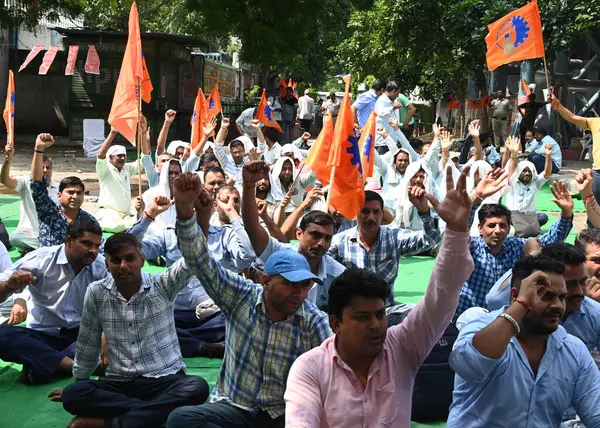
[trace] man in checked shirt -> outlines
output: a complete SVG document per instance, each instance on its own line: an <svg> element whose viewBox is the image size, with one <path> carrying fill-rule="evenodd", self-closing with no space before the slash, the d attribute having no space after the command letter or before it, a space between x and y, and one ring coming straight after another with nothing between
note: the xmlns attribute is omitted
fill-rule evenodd
<svg viewBox="0 0 600 428"><path fill-rule="evenodd" d="M285 404L283 397L289 370L293 362L303 353L317 346L332 334L326 315L306 299L314 281L321 280L311 272L307 259L296 251L287 249L275 252L268 260L258 285L223 268L209 253L206 240L196 222L193 202L198 198L209 200L197 174L181 174L176 181L174 194L178 218L176 228L179 248L186 262L204 286L207 293L220 308L226 319L226 346L223 364L209 404L178 408L168 417L167 428L184 428L197 426L263 428L284 427ZM243 168L244 183L259 181L269 169L264 163L256 163L254 168Z"/></svg>

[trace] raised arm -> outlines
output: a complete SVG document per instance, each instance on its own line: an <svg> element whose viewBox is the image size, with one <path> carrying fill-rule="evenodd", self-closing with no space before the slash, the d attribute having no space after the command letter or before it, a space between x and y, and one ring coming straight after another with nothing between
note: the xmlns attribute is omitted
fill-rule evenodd
<svg viewBox="0 0 600 428"><path fill-rule="evenodd" d="M315 199L323 197L323 193L321 188L313 187L307 194L307 195L300 205L290 214L281 227L281 230L284 234L288 240L296 239L296 232L298 223L304 214L306 210L310 208Z"/></svg>
<svg viewBox="0 0 600 428"><path fill-rule="evenodd" d="M548 102L550 102L553 108L566 120L584 129L589 129L588 123L586 118L581 116L576 115L571 111L562 105L558 99L551 93L549 93L548 98Z"/></svg>
<svg viewBox="0 0 600 428"><path fill-rule="evenodd" d="M474 265L469 249L468 215L471 209L471 202L466 191L466 174L462 173L458 181L455 190L451 172L446 177L447 194L442 204L431 195L426 196L442 219L447 223L447 231L424 297L410 313L405 321L399 325L388 330L388 337L398 349L411 350L405 354L412 370L416 372L450 322L456 310L461 286L471 275Z"/></svg>
<svg viewBox="0 0 600 428"><path fill-rule="evenodd" d="M411 161L416 161L421 157L414 149L403 133L400 130L398 123L398 119L394 118L390 115L389 119L389 123L395 131L395 140L399 141L402 147L410 153Z"/></svg>
<svg viewBox="0 0 600 428"><path fill-rule="evenodd" d="M14 190L17 186L17 180L10 175L10 165L12 161L14 154L14 146L8 143L5 147L5 157L4 161L0 170L0 183L12 190Z"/></svg>
<svg viewBox="0 0 600 428"><path fill-rule="evenodd" d="M592 187L594 178L592 169L583 169L577 174L576 179L581 196L585 204L588 219L592 224L594 228L600 228L600 207L593 194Z"/></svg>
<svg viewBox="0 0 600 428"><path fill-rule="evenodd" d="M38 135L35 143L35 147L32 161L31 176L33 181L43 182L43 157L44 151L50 147L54 144L54 137L50 134L45 133Z"/></svg>
<svg viewBox="0 0 600 428"><path fill-rule="evenodd" d="M207 293L226 315L232 312L242 298L256 289L254 284L227 270L211 256L207 246L207 241L196 222L194 211L195 200L210 197L207 191L202 187L199 176L194 173L179 174L174 184L173 192L178 219L176 228L179 248L188 267L203 285Z"/></svg>
<svg viewBox="0 0 600 428"><path fill-rule="evenodd" d="M553 224L549 231L544 234L539 236L542 246L556 242L564 242L573 226L573 215L574 203L565 183L556 181L550 185L550 189L554 197L553 202L561 209L561 215L560 220Z"/></svg>
<svg viewBox="0 0 600 428"><path fill-rule="evenodd" d="M550 176L552 172L552 165L553 167L552 159L551 154L552 156L552 145L548 144L547 143L544 147L545 161L545 166L544 170L543 175L545 179L549 179Z"/></svg>
<svg viewBox="0 0 600 428"><path fill-rule="evenodd" d="M284 234L278 225L274 221L271 217L268 212L268 203L265 201L257 201L258 213L259 216L263 221L267 229L269 235L278 241L285 243L289 242L288 238Z"/></svg>
<svg viewBox="0 0 600 428"><path fill-rule="evenodd" d="M141 145L141 153L147 156L151 156L150 139L150 130L148 127L147 121L145 117L141 115L139 120L144 122L141 124L140 128L144 130L140 135Z"/></svg>
<svg viewBox="0 0 600 428"><path fill-rule="evenodd" d="M165 151L166 143L168 137L168 133L171 125L176 117L176 111L169 109L165 114L165 119L157 140L156 156L158 156Z"/></svg>
<svg viewBox="0 0 600 428"><path fill-rule="evenodd" d="M517 137L508 137L505 146L505 151L504 156L506 157L510 156L510 160L506 163L508 164L507 173L508 177L512 177L518 166L518 161L519 151L521 147L520 139ZM504 162L503 160L503 165L505 165Z"/></svg>
<svg viewBox="0 0 600 428"><path fill-rule="evenodd" d="M111 129L108 136L107 136L97 152L97 159L105 159L106 157L107 152L111 145L118 132L115 128L111 127Z"/></svg>
<svg viewBox="0 0 600 428"><path fill-rule="evenodd" d="M441 143L442 155L440 163L441 168L446 168L446 165L449 159L450 153L450 149L452 146L451 136L450 132L446 131L441 131ZM436 126L438 125L433 125Z"/></svg>
<svg viewBox="0 0 600 428"><path fill-rule="evenodd" d="M242 171L243 186L242 203L242 216L245 229L249 237L255 252L258 255L262 254L266 247L269 241L269 235L259 223L258 210L255 197L256 187L256 183L264 178L268 178L269 168L265 162L261 161L251 161L244 164Z"/></svg>

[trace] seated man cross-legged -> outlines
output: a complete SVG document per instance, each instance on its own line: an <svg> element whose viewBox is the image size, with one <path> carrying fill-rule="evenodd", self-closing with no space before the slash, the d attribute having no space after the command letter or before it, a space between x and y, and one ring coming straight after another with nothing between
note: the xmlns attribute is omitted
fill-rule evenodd
<svg viewBox="0 0 600 428"><path fill-rule="evenodd" d="M67 376L71 376L75 344L82 315L85 291L90 283L106 277L107 273L104 257L98 254L102 233L99 224L94 220L83 217L72 221L68 227L65 242L61 245L40 248L29 253L0 275L0 302L12 293L15 305L24 304L23 310L28 311L23 299L30 300L33 306L27 317L27 328L13 326L0 328L0 356L2 360L23 364L23 381L27 383L44 383L61 374ZM27 290L21 295L13 295L26 286Z"/></svg>
<svg viewBox="0 0 600 428"><path fill-rule="evenodd" d="M76 416L70 424L70 428L96 427L157 428L163 424L172 410L180 406L204 403L208 395L208 384L201 377L185 375L186 367L180 352L173 316L173 303L179 291L189 283L192 275L183 259L175 263L165 272L153 275L140 272L145 261L138 238L128 233L119 233L110 237L104 245L107 265L111 275L90 285L86 295L73 368L73 373L77 381L60 390L51 391L50 398L54 401L62 401L64 409ZM98 363L102 345L102 332L105 336L108 361L105 378L89 380Z"/></svg>

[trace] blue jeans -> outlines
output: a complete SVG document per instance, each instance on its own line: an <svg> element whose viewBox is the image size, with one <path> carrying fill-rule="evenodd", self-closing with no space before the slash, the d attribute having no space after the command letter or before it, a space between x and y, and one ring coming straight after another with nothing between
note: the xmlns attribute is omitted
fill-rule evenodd
<svg viewBox="0 0 600 428"><path fill-rule="evenodd" d="M201 346L204 342L213 343L222 342L225 338L225 317L220 313L211 319L204 321L199 321L194 310L185 311L181 310L174 310L174 316L177 335L182 355L185 359L197 356Z"/></svg>
<svg viewBox="0 0 600 428"><path fill-rule="evenodd" d="M534 164L538 173L539 174L543 172L545 168L545 164L546 160L545 156L539 155L540 154L536 154L527 159L529 160ZM553 161L552 166L552 173L557 173L561 170L560 169Z"/></svg>
<svg viewBox="0 0 600 428"><path fill-rule="evenodd" d="M285 428L285 417L283 415L273 420L266 411L261 411L254 416L246 411L228 404L223 401L199 406L190 406L177 408L170 414L165 428L183 428L192 427L215 428Z"/></svg>

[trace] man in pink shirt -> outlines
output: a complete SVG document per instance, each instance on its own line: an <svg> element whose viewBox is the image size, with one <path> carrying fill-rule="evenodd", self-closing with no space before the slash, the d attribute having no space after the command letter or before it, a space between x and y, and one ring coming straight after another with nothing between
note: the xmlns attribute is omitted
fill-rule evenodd
<svg viewBox="0 0 600 428"><path fill-rule="evenodd" d="M330 324L335 335L325 340L322 345L307 352L297 359L290 370L284 397L286 404L286 427L308 428L313 427L409 427L413 386L417 371L452 319L457 306L460 289L475 267L469 251L468 218L472 204L466 192L466 177L463 171L454 190L450 172L447 181L447 196L441 204L432 196L419 189L412 190L420 197L426 197L447 226L444 242L438 255L426 294L401 324L387 329L385 301L389 293L387 282L372 272L362 269L351 269L342 274L333 282L329 291L329 308Z"/></svg>

